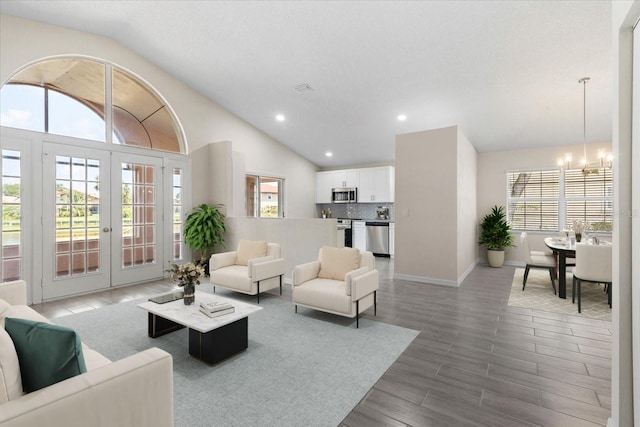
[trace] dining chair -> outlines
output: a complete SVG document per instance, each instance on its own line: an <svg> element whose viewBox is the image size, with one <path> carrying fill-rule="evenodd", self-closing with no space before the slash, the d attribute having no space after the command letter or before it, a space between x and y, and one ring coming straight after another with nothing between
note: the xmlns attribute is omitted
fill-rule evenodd
<svg viewBox="0 0 640 427"><path fill-rule="evenodd" d="M554 280L554 272L556 268L556 260L553 255L542 251L531 251L530 249L526 232L522 232L520 238L520 244L526 251L527 257L522 289L524 292L530 268L545 269L549 270L551 282L555 295L556 293L556 288Z"/></svg>
<svg viewBox="0 0 640 427"><path fill-rule="evenodd" d="M581 282L602 283L608 286L607 291L609 307L611 307L612 260L612 245L600 245L581 243L576 245L576 265L573 271L572 302L575 303L576 290L577 290L578 308L578 312L581 313Z"/></svg>

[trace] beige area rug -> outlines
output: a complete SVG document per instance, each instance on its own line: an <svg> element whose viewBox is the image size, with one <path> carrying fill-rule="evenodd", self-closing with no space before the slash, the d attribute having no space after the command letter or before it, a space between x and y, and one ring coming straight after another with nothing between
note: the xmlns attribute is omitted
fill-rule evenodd
<svg viewBox="0 0 640 427"><path fill-rule="evenodd" d="M603 285L584 282L582 284L582 313L578 313L577 299L572 305L572 274L567 272L567 280L566 299L562 299L553 293L548 271L541 269L530 269L525 291L522 291L522 284L524 273L524 268L516 268L508 305L527 308L556 313L592 318L611 322L611 310L608 304L607 294L603 292Z"/></svg>

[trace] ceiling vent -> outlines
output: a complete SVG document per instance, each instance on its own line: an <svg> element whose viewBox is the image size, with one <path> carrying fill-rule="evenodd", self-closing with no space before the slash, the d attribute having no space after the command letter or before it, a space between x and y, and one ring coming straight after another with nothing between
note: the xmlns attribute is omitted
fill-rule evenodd
<svg viewBox="0 0 640 427"><path fill-rule="evenodd" d="M300 93L313 91L313 89L309 84L305 83L304 84L300 84L294 87L294 90Z"/></svg>

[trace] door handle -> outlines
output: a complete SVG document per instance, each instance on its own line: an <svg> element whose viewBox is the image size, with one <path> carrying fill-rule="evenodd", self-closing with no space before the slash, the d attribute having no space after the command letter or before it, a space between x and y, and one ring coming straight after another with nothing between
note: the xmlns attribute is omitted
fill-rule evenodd
<svg viewBox="0 0 640 427"><path fill-rule="evenodd" d="M106 232L104 233L112 231L112 229L108 227L104 227L103 230L103 232Z"/></svg>

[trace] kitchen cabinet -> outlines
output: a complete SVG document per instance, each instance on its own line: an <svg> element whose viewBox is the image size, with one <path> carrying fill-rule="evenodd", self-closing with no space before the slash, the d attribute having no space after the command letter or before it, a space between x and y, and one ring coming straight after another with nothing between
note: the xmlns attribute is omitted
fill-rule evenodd
<svg viewBox="0 0 640 427"><path fill-rule="evenodd" d="M331 192L333 185L334 173L331 171L327 172L316 172L316 193L315 202L319 204L322 203L331 203Z"/></svg>
<svg viewBox="0 0 640 427"><path fill-rule="evenodd" d="M364 168L359 170L358 203L394 203L394 183L395 175L393 166L386 166L384 167Z"/></svg>
<svg viewBox="0 0 640 427"><path fill-rule="evenodd" d="M316 173L316 187L315 202L319 204L322 203L331 203L331 190L334 188L358 188L358 169L350 169L348 170L325 171Z"/></svg>
<svg viewBox="0 0 640 427"><path fill-rule="evenodd" d="M384 167L377 167L316 172L316 203L331 203L331 192L332 188L350 188L354 187L358 189L357 203L394 203L394 184L395 174L394 167L390 166Z"/></svg>
<svg viewBox="0 0 640 427"><path fill-rule="evenodd" d="M361 251L366 251L367 247L367 240L366 225L365 221L352 221L352 239L353 247L358 249Z"/></svg>
<svg viewBox="0 0 640 427"><path fill-rule="evenodd" d="M395 250L395 223L391 222L389 225L389 253L391 258L394 258Z"/></svg>
<svg viewBox="0 0 640 427"><path fill-rule="evenodd" d="M359 175L357 169L352 169L348 170L343 170L333 171L333 188L347 188L358 187L359 183Z"/></svg>

